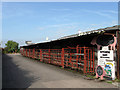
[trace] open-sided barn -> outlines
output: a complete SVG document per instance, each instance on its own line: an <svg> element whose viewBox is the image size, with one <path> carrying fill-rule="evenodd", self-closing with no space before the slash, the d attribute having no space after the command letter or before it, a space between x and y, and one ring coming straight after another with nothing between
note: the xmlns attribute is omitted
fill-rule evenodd
<svg viewBox="0 0 120 90"><path fill-rule="evenodd" d="M84 72L82 73L94 73L95 71L96 66L99 64L99 57L98 52L99 50L103 50L103 47L107 47L107 50L112 50L113 52L113 62L114 60L116 64L115 64L117 75L116 73L117 78L119 78L120 70L120 65L119 67L120 61L119 63L120 59L120 33L119 26L118 25L111 27L103 28L96 30L89 31L76 34L68 36L63 37L56 40L43 42L29 45L19 47L21 48L21 54L25 56L38 59L42 62L44 62L58 65L64 68L65 67L69 67L74 69L78 69L79 70ZM101 57L104 58L108 58L108 60L111 58L107 57ZM104 56L108 54L103 54ZM104 50L106 51L105 48Z"/></svg>

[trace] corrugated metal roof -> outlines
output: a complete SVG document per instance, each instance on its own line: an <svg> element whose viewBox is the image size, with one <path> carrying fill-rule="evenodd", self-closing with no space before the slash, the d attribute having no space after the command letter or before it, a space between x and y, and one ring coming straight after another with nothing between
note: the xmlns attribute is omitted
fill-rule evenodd
<svg viewBox="0 0 120 90"><path fill-rule="evenodd" d="M100 33L105 31L104 30L96 31L98 30L94 31L91 31L83 32L76 34L68 36L63 37L58 39L59 40L63 39L72 38L85 35L96 33Z"/></svg>
<svg viewBox="0 0 120 90"><path fill-rule="evenodd" d="M101 33L106 31L117 30L118 30L118 27L120 30L119 26L120 28L120 25L116 25L116 26L109 27L97 29L98 30L94 30L83 32L76 34L71 35L59 38L59 39L49 41L45 41L40 43L31 44L34 45L39 44L46 43L54 41L62 40L65 39L72 38L80 36L92 34L97 33ZM27 46L32 46L30 45L24 45Z"/></svg>
<svg viewBox="0 0 120 90"><path fill-rule="evenodd" d="M99 33L104 32L110 30L117 30L118 29L118 25L115 25L117 26L103 28L95 30L83 32L76 34L68 36L63 37L58 39L58 40L70 38L81 36L95 33ZM119 26L120 26L120 25L119 24Z"/></svg>

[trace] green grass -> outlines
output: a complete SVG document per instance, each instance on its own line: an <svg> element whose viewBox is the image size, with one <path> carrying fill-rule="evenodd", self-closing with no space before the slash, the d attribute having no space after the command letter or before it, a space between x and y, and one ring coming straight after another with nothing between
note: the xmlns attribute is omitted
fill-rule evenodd
<svg viewBox="0 0 120 90"><path fill-rule="evenodd" d="M58 67L61 69L63 69L70 72L74 73L78 73L82 75L83 73L83 71L74 69L68 68Z"/></svg>
<svg viewBox="0 0 120 90"><path fill-rule="evenodd" d="M108 81L106 82L112 84L112 81Z"/></svg>
<svg viewBox="0 0 120 90"><path fill-rule="evenodd" d="M116 82L120 82L120 79L115 79Z"/></svg>
<svg viewBox="0 0 120 90"><path fill-rule="evenodd" d="M92 79L95 79L95 76L91 75L90 76L89 74L85 76L88 77Z"/></svg>

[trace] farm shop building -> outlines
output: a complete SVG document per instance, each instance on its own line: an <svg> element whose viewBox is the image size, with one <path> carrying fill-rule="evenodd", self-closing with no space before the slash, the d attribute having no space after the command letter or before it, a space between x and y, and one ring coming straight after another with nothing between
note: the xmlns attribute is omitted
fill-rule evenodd
<svg viewBox="0 0 120 90"><path fill-rule="evenodd" d="M63 37L56 40L43 42L41 43L33 44L19 47L21 48L20 50L22 55L40 60L42 62L53 64L63 67L63 68L68 67L73 69L77 69L83 72L84 73L94 73L96 68L98 64L99 65L103 66L105 68L103 64L105 64L105 61L110 61L108 62L115 61L115 69L117 78L119 78L120 68L119 66L120 62L119 63L120 59L120 35L119 26L117 25L112 27L103 28L96 30L89 31L76 34L68 36ZM112 55L111 53L112 50ZM109 68L110 70L110 67Z"/></svg>

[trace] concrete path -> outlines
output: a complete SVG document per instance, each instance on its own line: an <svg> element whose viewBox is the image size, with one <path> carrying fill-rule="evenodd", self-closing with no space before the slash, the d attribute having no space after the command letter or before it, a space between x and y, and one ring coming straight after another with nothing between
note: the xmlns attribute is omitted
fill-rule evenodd
<svg viewBox="0 0 120 90"><path fill-rule="evenodd" d="M84 79L82 75L68 71L65 70L60 68L60 67L48 64L42 63L36 60L31 59L26 57L24 57L18 54L6 54L8 55L3 55L2 59L3 61L3 88L117 88L117 87L111 84L104 82L97 81L93 80L88 80Z"/></svg>

